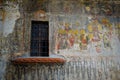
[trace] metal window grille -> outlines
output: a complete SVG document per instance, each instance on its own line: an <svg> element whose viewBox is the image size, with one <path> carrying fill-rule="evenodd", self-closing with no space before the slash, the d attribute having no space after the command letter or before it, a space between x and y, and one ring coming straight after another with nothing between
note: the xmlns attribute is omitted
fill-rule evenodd
<svg viewBox="0 0 120 80"><path fill-rule="evenodd" d="M49 56L49 29L48 22L46 21L32 21L31 34L31 40L30 51L30 55L33 56Z"/></svg>

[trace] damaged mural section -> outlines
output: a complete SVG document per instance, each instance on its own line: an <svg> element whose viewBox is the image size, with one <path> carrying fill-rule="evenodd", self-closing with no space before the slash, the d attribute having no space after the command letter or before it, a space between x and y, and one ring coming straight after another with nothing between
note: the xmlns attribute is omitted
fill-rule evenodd
<svg viewBox="0 0 120 80"><path fill-rule="evenodd" d="M88 15L87 17L83 15L84 16L73 16L69 17L69 16L62 17L58 15L59 16L54 16L53 24L54 23L56 24L52 25L50 25L54 27L54 35L55 45L54 50L55 48L55 53L59 54L63 54L64 53L70 55L68 54L72 54L74 55L75 53L79 54L83 54L85 53L93 55L100 55L98 54L106 55L119 54L120 51L119 50L120 45L119 36L119 32L120 24L119 17L114 17L96 16Z"/></svg>
<svg viewBox="0 0 120 80"><path fill-rule="evenodd" d="M42 4L42 0L41 0L40 5L44 7L43 8L38 5L36 0L35 4L36 3L40 8L36 7L32 8L34 4L31 3L35 2L33 0L29 0L30 2L29 3L25 0L25 4L23 4L24 2L18 6L19 5L14 5L11 3L9 3L10 7L5 7L5 17L1 19L0 20L0 32L1 30L2 34L0 37L0 80L80 80L78 79L87 80L119 80L120 68L119 54L120 50L120 17L114 15L118 15L119 11L119 7L118 3L117 5L109 3L107 4L103 2L99 3L99 1L94 3L90 2L86 2L77 0L74 1L70 0L63 1L65 0L52 0L46 1L48 0L43 1L45 5ZM42 19L46 18L49 22L49 40L50 56L55 54L57 57L61 57L58 55L63 55L65 60L66 60L66 63L62 65L56 63L55 65L39 64L21 64L23 65L18 64L16 65L11 63L9 59L11 59L14 55L18 55L19 57L23 57L24 56L20 56L25 54L29 55L30 39L31 21L34 14L35 18L34 20L40 20L39 17L39 13L41 12L47 15ZM19 56L19 52L24 53ZM37 9L41 9L39 10L37 12ZM32 13L36 12L36 14ZM2 14L0 13L0 15L4 15ZM31 6L29 5L32 4Z"/></svg>
<svg viewBox="0 0 120 80"><path fill-rule="evenodd" d="M75 1L69 0L71 1L66 1L60 0L62 1L51 1L49 4L49 12L53 14L50 15L49 23L50 21L50 28L51 26L53 30L50 30L50 52L53 53L67 55L76 55L74 54L81 55L87 54L94 55L119 55L120 50L119 49L120 45L119 38L120 33L119 35L120 27L119 29L120 21L119 12L120 10L118 9L119 5L120 4L115 2L117 1L109 2L111 1L93 1L95 0L89 1L81 1L77 0ZM51 7L54 5L56 7Z"/></svg>
<svg viewBox="0 0 120 80"><path fill-rule="evenodd" d="M18 9L18 4L16 4L11 2L7 2L5 3L6 5L4 6L0 5L0 80L4 80L5 73L6 71L6 67L9 62L9 60L11 57L12 53L19 51L19 45L18 45L19 43L17 42L18 38L16 38L15 29L16 24L15 24L20 17L19 8Z"/></svg>

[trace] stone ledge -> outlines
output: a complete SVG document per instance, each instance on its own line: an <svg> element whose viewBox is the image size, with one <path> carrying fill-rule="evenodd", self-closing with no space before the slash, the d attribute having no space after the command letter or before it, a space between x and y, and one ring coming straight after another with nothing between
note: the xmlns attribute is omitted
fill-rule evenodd
<svg viewBox="0 0 120 80"><path fill-rule="evenodd" d="M52 64L54 63L59 64L63 64L67 61L61 58L57 58L43 57L38 57L40 58L36 57L31 57L29 58L18 58L14 60L10 61L14 64L21 64L32 63L36 63L49 64L47 63Z"/></svg>

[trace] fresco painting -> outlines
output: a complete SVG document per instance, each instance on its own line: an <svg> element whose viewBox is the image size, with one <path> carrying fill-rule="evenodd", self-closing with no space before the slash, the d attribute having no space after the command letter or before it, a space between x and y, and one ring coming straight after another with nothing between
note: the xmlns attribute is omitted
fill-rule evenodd
<svg viewBox="0 0 120 80"><path fill-rule="evenodd" d="M51 32L55 34L54 37L53 42L50 44L54 46L55 47L50 50L54 49L55 50L55 53L63 53L65 52L65 50L69 52L70 50L70 52L74 51L78 53L83 53L83 51L86 51L86 53L99 53L106 54L106 50L108 54L109 52L113 53L117 53L120 51L115 51L115 47L116 49L117 47L111 45L117 44L116 41L117 40L119 39L119 30L115 28L119 22L119 17L114 17L114 15L117 15L119 11L118 10L117 7L120 6L114 3L115 2L111 2L109 3L100 1L96 2L84 1L71 1L73 0L68 1L64 1L60 0L62 1L54 1L50 3L50 6L57 4L55 8L51 7L49 8L51 13L51 17L54 13L55 14L52 18L52 20L50 16L50 21L51 25L49 25L54 27L55 28ZM117 34L118 36L115 41L115 37ZM50 51L53 53L54 53L54 52ZM117 11L115 11L116 9ZM112 51L114 52L111 52Z"/></svg>
<svg viewBox="0 0 120 80"><path fill-rule="evenodd" d="M57 80L80 80L78 79L87 80L120 80L119 76L120 72L120 63L119 59L120 45L120 16L119 18L120 7L119 3L115 2L117 1L120 2L117 0L96 0L98 1L92 0L20 0L16 3L7 3L8 5L3 6L4 12L5 14L0 13L0 32L4 33L0 35L0 80L35 80L41 79L42 80L48 79ZM9 59L13 59L15 57L23 55L22 57L24 57L29 56L30 44L31 20L33 20L34 13L38 11L38 15L34 18L37 20L41 20L42 19L37 19L39 16L39 11L41 10L45 11L47 20L49 21L50 30L49 34L50 52L50 58L52 54L54 58L55 57L62 57L58 55L62 55L63 55L65 59L66 59L66 63L63 65L55 64L57 65L43 65L39 64L31 65L25 66L27 65L19 65L15 66L10 63L9 64ZM17 1L15 0L3 0L8 2L13 1ZM56 52L57 56L52 53ZM62 54L67 54L69 55L64 55ZM0 6L0 10L2 9ZM4 25L3 23L4 20ZM93 54L92 56L90 55Z"/></svg>
<svg viewBox="0 0 120 80"><path fill-rule="evenodd" d="M59 27L57 27L55 33L57 35L53 36L55 37L55 51L56 53L60 53L61 49L63 51L65 50L70 51L68 50L78 51L76 52L81 53L81 51L87 51L85 52L90 53L90 48L93 48L96 52L97 53L103 53L104 50L107 50L112 51L113 47L112 49L112 44L114 37L115 34L114 33L115 28L113 28L114 24L115 23L110 20L114 18L109 19L111 18L107 17L103 17L105 16L100 17L96 16L91 16L87 18L86 21L84 21L85 24L84 24L80 22L84 22L80 19L80 21L74 21L74 18L70 19L67 20L69 21L64 20L64 17L63 19L60 19L64 21L58 21L57 20ZM75 26L77 27L74 27Z"/></svg>

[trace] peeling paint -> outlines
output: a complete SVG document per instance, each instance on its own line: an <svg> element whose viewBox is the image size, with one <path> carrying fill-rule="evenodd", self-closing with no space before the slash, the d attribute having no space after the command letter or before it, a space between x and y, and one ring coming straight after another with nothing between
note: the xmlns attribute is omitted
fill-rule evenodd
<svg viewBox="0 0 120 80"><path fill-rule="evenodd" d="M3 37L1 34L0 39L0 80L11 80L15 79L22 80L33 80L43 78L41 79L52 80L73 80L73 79L77 80L81 79L86 80L117 80L119 79L118 75L120 74L119 72L120 68L119 55L120 49L120 36L119 25L120 17L117 17L119 13L119 9L120 9L118 4L113 4L112 6L111 2L99 2L101 3L93 2L87 2L76 0L75 1L71 0L45 0L44 4L40 3L36 3L36 1L32 0L22 0L24 1L19 4L13 3L7 3L8 5L4 7L5 11L5 15L4 22L0 22L0 29L3 29ZM50 54L57 53L56 55L61 55L65 56L67 60L66 64L62 66L63 65L48 66L39 64L33 67L29 66L20 65L14 66L10 64L8 59L15 56L27 55L29 58L30 44L31 20L45 20L47 19L49 22L50 29L49 31L50 53ZM65 44L62 45L59 50L54 50L58 48L57 43L59 38L68 39L68 37L64 37L60 35L56 37L56 33L62 33L62 35L66 35L66 33L69 33L69 40L64 40ZM46 19L43 19L39 18L39 11L41 10L45 11L46 17L45 16ZM101 58L100 60L96 61L96 56L98 56L103 55L108 57L106 59ZM115 57L111 59L107 60L112 55L116 56ZM66 22L69 26L69 28L64 26ZM90 57L90 52L92 56L90 60L86 60ZM91 24L93 28L97 26L98 28L91 29ZM82 39L78 39L82 33ZM87 41L87 40L88 35L90 37L89 41ZM100 21L102 21L98 24L96 20ZM81 47L80 46L79 42L82 42ZM111 5L113 9L111 11ZM111 24L105 24L108 23L111 22ZM29 68L30 72L27 72ZM70 36L71 32L73 35ZM104 42L103 39L103 34L104 36ZM95 32L93 36L93 34L94 30ZM109 27L112 25L112 28ZM84 50L80 50L80 48L82 49ZM94 24L97 23L98 25ZM23 53L20 52L25 52ZM113 76L112 78L110 77ZM118 78L116 79L113 78Z"/></svg>
<svg viewBox="0 0 120 80"><path fill-rule="evenodd" d="M5 13L5 17L3 25L3 36L7 36L8 34L12 33L15 26L15 21L19 18L20 18L19 6L13 3L8 3L7 2L8 6L4 7L6 15Z"/></svg>

